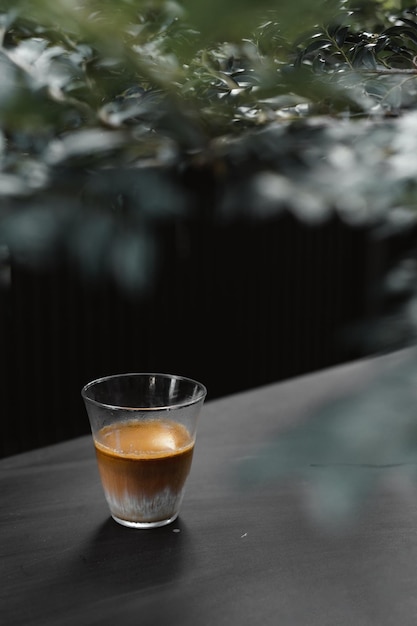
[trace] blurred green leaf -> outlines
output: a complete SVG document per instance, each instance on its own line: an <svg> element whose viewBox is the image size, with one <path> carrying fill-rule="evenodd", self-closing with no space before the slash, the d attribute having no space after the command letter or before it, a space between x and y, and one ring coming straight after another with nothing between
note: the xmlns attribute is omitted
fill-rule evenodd
<svg viewBox="0 0 417 626"><path fill-rule="evenodd" d="M128 292L138 293L143 293L150 288L156 267L156 244L155 237L145 229L139 232L123 231L113 238L109 251L108 250L110 271L118 285Z"/></svg>
<svg viewBox="0 0 417 626"><path fill-rule="evenodd" d="M202 38L202 45L215 41L238 41L248 36L253 30L254 26L272 18L282 26L287 37L293 39L316 23L332 15L339 3L328 0L319 0L313 4L305 0L300 0L296 3L290 0L282 0L278 3L274 0L262 0L255 3L251 0L230 0L226 4L220 0L213 0L209 3L205 0L183 0L190 21L200 31Z"/></svg>
<svg viewBox="0 0 417 626"><path fill-rule="evenodd" d="M316 520L324 524L339 525L351 521L378 483L394 472L413 479L417 476L417 421L415 411L415 381L417 374L417 358L414 350L400 362L379 371L371 381L365 381L361 390L352 391L316 409L301 423L276 437L260 450L255 458L245 461L241 468L241 479L245 485L256 484L280 480L296 475L306 482L309 495L308 502Z"/></svg>

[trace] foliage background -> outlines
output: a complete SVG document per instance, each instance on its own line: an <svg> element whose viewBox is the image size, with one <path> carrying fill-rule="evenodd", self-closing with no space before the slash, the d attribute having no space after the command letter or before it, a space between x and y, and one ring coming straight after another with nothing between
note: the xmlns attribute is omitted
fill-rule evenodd
<svg viewBox="0 0 417 626"><path fill-rule="evenodd" d="M65 249L84 270L96 275L104 270L127 287L146 288L146 268L151 269L157 254L152 230L155 222L189 210L183 172L207 169L220 181L245 162L253 172L246 183L252 203L248 210L260 216L287 209L310 221L322 220L336 210L348 221L393 221L402 225L413 218L415 189L414 144L416 86L414 61L417 42L416 12L395 2L317 2L293 2L231 3L118 2L42 2L13 2L2 14L1 64L3 87L0 103L1 141L1 188L0 237L12 251L35 262L44 262L50 253ZM233 194L231 185L220 206L221 217L237 217L242 192ZM92 235L95 246L83 245ZM107 262L103 263L103 249L107 249Z"/></svg>

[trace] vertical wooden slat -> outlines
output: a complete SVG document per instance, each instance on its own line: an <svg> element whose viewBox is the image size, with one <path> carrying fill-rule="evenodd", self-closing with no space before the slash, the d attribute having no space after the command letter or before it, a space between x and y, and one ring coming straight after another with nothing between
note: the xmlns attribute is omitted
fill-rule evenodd
<svg viewBox="0 0 417 626"><path fill-rule="evenodd" d="M11 286L7 291L8 322L2 313L2 343L9 346L2 354L1 366L5 372L2 397L3 436L0 454L5 455L87 433L88 426L80 396L80 386L92 378L122 371L159 370L193 376L208 384L210 399L342 362L356 355L338 340L338 332L364 311L368 247L366 231L345 226L338 219L310 228L289 215L268 222L218 224L210 221L181 225L181 254L178 253L178 224L162 230L164 257L152 290L143 298L127 296L110 284L87 284L73 268L62 265L37 273L15 264Z"/></svg>

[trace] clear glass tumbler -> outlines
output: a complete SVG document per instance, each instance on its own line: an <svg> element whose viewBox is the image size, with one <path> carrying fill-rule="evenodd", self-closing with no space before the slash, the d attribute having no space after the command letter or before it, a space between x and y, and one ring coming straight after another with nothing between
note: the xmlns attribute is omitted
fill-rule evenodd
<svg viewBox="0 0 417 626"><path fill-rule="evenodd" d="M92 432L100 475L106 499L113 519L122 525L134 528L151 528L169 524L177 518L183 498L186 480L190 471L195 443L198 417L205 399L207 391L204 385L191 379L179 376L159 373L128 373L105 377L90 382L84 386L81 393L85 404Z"/></svg>

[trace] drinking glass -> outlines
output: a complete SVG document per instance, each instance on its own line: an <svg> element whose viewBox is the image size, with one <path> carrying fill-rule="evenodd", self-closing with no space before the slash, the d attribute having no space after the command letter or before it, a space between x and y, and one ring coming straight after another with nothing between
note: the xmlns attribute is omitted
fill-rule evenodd
<svg viewBox="0 0 417 626"><path fill-rule="evenodd" d="M203 384L186 377L159 373L126 373L99 378L86 384L81 391L90 423L101 481L111 515L116 522L131 528L153 528L172 523L178 516L192 462L198 419L207 391Z"/></svg>

